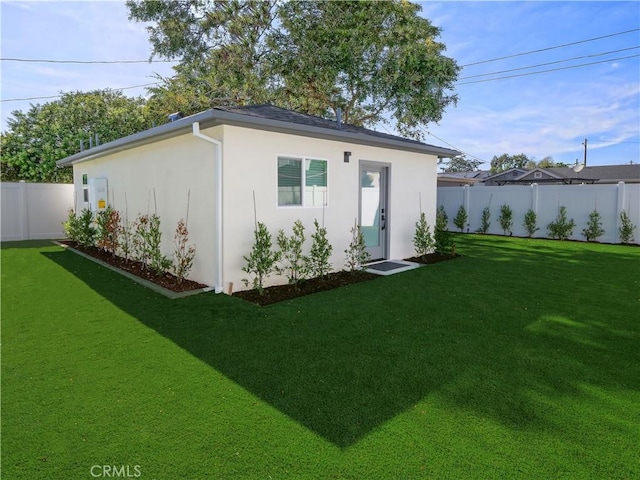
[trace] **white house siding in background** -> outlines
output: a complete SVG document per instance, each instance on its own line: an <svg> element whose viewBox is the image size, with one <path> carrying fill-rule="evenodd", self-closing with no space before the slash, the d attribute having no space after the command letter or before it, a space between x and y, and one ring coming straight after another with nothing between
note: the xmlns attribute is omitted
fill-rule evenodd
<svg viewBox="0 0 640 480"><path fill-rule="evenodd" d="M335 270L343 269L346 249L351 239L350 230L358 217L360 180L359 175L359 161L386 163L390 167L388 212L389 258L404 258L413 254L412 240L420 209L420 194L423 208L431 225L435 222L437 156L432 155L228 125L201 129L203 134L222 142L223 170L223 287L225 292L245 289L242 268L246 263L242 257L251 251L255 226L253 197L255 192L257 220L264 223L273 235L274 246L278 230L282 229L290 235L294 220L301 219L306 229L306 250L310 247L314 220L323 221L333 248L331 262ZM74 164L74 183L77 192L82 192L83 175L93 178L107 178L108 202L132 222L139 213L152 213L156 210L161 219L163 237L162 250L167 255L172 255L174 231L177 221L186 216L187 196L190 190L189 230L190 239L196 246L196 259L190 278L212 286L215 282L214 238L215 184L215 146L193 136L191 132ZM327 203L325 207L278 206L278 156L313 158L327 160ZM284 278L272 277L268 284L286 283ZM349 163L344 162L344 151L352 152ZM82 194L78 193L78 209L83 209Z"/></svg>
<svg viewBox="0 0 640 480"><path fill-rule="evenodd" d="M597 240L606 243L619 243L620 211L625 210L636 227L635 236L635 243L640 243L640 184L628 184L621 183L597 185L544 185L476 187L448 187L438 188L437 203L445 208L449 218L449 227L453 232L458 230L452 222L460 206L465 205L469 219L469 231L473 232L480 227L482 210L488 206L491 212L491 225L488 233L504 234L499 224L500 208L503 204L508 204L513 212L513 236L528 236L522 222L525 214L531 207L537 214L537 225L540 229L535 233L533 237L548 237L547 225L557 217L560 206L566 206L568 219L573 218L576 225L570 238L577 240L586 240L581 231L588 226L589 215L594 209L599 211L605 233Z"/></svg>
<svg viewBox="0 0 640 480"><path fill-rule="evenodd" d="M20 182L16 183L8 182L1 184L1 241L8 241L38 239L53 239L65 237L62 224L67 218L68 210L73 207L74 191L74 186L69 184L45 184Z"/></svg>

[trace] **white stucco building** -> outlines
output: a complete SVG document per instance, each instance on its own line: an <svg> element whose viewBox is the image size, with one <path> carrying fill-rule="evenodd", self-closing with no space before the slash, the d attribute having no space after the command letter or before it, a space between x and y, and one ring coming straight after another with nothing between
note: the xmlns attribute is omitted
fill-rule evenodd
<svg viewBox="0 0 640 480"><path fill-rule="evenodd" d="M431 226L435 223L437 171L437 158L457 155L456 151L266 105L238 108L216 108L86 150L62 160L59 165L73 165L77 212L85 208L99 209L109 204L132 220L140 213L158 213L162 223L164 253L171 256L174 229L179 219L186 217L188 196L190 200L188 225L191 241L198 249L190 278L227 293L244 289L242 268L253 243L254 203L258 221L264 222L275 238L279 228L290 234L294 221L300 219L305 226L308 242L315 218L324 223L333 249L332 265L337 271L343 268L346 249L351 237L350 230L356 221L361 225L371 257L382 259L406 258L414 253L412 241L421 206ZM282 279L274 278L271 283L281 283Z"/></svg>

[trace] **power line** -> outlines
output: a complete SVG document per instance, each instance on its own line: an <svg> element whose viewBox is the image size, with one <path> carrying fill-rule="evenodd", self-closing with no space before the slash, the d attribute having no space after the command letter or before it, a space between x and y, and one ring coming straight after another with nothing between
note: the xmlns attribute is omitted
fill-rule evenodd
<svg viewBox="0 0 640 480"><path fill-rule="evenodd" d="M180 60L113 60L109 61L98 60L92 61L86 60L65 60L43 59L8 58L0 58L0 61L8 61L30 63L43 63L66 64L138 64L143 63L147 64L152 63L176 63Z"/></svg>
<svg viewBox="0 0 640 480"><path fill-rule="evenodd" d="M475 75L464 77L459 78L458 80L463 80L494 75L516 71L523 70L562 63L570 61L601 56L635 49L640 48L640 46L636 46L622 49L599 53L586 55L550 62L544 63L528 66L505 70L482 74Z"/></svg>
<svg viewBox="0 0 640 480"><path fill-rule="evenodd" d="M624 57L620 57L601 61L582 64L539 71L519 74L488 79L480 80L474 80L474 81L458 83L457 85L465 85L470 84L487 82L520 77L552 72L599 64L615 61L622 60L639 57L640 54L637 54Z"/></svg>
<svg viewBox="0 0 640 480"><path fill-rule="evenodd" d="M58 94L60 95L46 96L33 97L23 98L17 98L0 100L0 102L5 103L3 102L24 101L44 99L58 98L62 96L62 94ZM160 82L153 82L151 83L143 84L124 87L114 88L109 87L109 89L114 90L126 90L136 88L146 87L149 86L156 85Z"/></svg>
<svg viewBox="0 0 640 480"><path fill-rule="evenodd" d="M489 162L483 159L476 156L472 155L453 145L439 137L429 131L426 131L427 134L434 137L435 138L451 147L456 150L460 152L466 156L473 158L480 161L484 163L489 163Z"/></svg>
<svg viewBox="0 0 640 480"><path fill-rule="evenodd" d="M611 34L587 39L569 43L539 49L491 59L471 63L461 66L462 68L496 61L511 58L532 54L575 45L589 42L602 39L635 32L640 30L640 28L636 28L634 29L628 30Z"/></svg>

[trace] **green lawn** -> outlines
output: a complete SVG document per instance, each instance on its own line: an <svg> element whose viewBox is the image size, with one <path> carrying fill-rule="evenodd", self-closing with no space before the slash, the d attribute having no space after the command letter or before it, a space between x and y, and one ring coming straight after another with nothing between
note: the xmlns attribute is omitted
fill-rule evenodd
<svg viewBox="0 0 640 480"><path fill-rule="evenodd" d="M459 259L263 308L212 293L171 301L46 241L2 245L2 477L9 479L91 479L92 465L127 466L142 479L397 479L640 478L640 248L460 234L456 238Z"/></svg>

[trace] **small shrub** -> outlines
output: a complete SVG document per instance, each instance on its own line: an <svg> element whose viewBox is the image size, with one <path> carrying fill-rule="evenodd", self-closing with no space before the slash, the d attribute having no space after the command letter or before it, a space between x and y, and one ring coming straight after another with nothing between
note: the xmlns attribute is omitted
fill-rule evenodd
<svg viewBox="0 0 640 480"><path fill-rule="evenodd" d="M123 258L127 261L131 258L133 251L133 240L135 233L134 224L129 222L127 218L122 222L121 227L119 231L120 236L118 240L118 244L119 250Z"/></svg>
<svg viewBox="0 0 640 480"><path fill-rule="evenodd" d="M455 247L451 233L448 230L448 219L443 206L440 206L436 215L436 223L434 231L434 246L435 252L444 255L448 255L453 253Z"/></svg>
<svg viewBox="0 0 640 480"><path fill-rule="evenodd" d="M304 279L307 271L306 263L306 259L302 252L303 246L305 241L304 226L300 220L295 220L292 230L292 234L289 238L282 229L278 232L277 243L280 249L279 260L280 266L276 268L277 273L286 275L289 283L297 287L300 281Z"/></svg>
<svg viewBox="0 0 640 480"><path fill-rule="evenodd" d="M524 220L523 225L526 231L527 231L528 237L532 237L535 232L539 230L539 227L537 227L537 214L531 209L529 209L524 216Z"/></svg>
<svg viewBox="0 0 640 480"><path fill-rule="evenodd" d="M453 221L455 226L459 228L461 233L462 232L463 232L468 220L468 215L464 206L465 205L461 205L459 208L457 213Z"/></svg>
<svg viewBox="0 0 640 480"><path fill-rule="evenodd" d="M146 255L149 260L149 265L154 272L160 275L164 274L171 266L171 260L161 253L161 240L162 234L160 228L160 217L156 214L154 214L149 217L148 229L146 231Z"/></svg>
<svg viewBox="0 0 640 480"><path fill-rule="evenodd" d="M69 209L68 214L67 220L63 224L63 228L66 236L71 240L77 242L79 238L80 234L80 224L79 219L73 209Z"/></svg>
<svg viewBox="0 0 640 480"><path fill-rule="evenodd" d="M329 259L331 255L333 248L330 244L327 238L327 231L325 227L320 227L318 221L314 219L315 233L311 235L313 241L308 259L309 272L313 278L314 277L324 278L332 269Z"/></svg>
<svg viewBox="0 0 640 480"><path fill-rule="evenodd" d="M486 234L488 231L490 227L490 209L489 207L485 207L482 211L481 218L481 225L477 232L480 233Z"/></svg>
<svg viewBox="0 0 640 480"><path fill-rule="evenodd" d="M138 216L131 226L132 234L131 243L132 247L133 259L143 264L144 268L148 267L149 263L147 243L149 224L149 215L138 215Z"/></svg>
<svg viewBox="0 0 640 480"><path fill-rule="evenodd" d="M356 222L354 222L354 227L350 230L352 237L349 247L345 250L346 258L346 267L352 272L363 269L365 264L370 260L370 255L366 250L366 246L364 236Z"/></svg>
<svg viewBox="0 0 640 480"><path fill-rule="evenodd" d="M435 246L435 242L431 233L430 228L426 220L426 216L424 212L420 212L420 220L416 224L416 230L414 236L413 242L417 257L422 257L422 258L434 251Z"/></svg>
<svg viewBox="0 0 640 480"><path fill-rule="evenodd" d="M187 277L192 268L196 251L195 245L188 245L189 239L189 234L186 223L183 219L180 219L177 225L174 236L174 256L173 271L179 284Z"/></svg>
<svg viewBox="0 0 640 480"><path fill-rule="evenodd" d="M252 278L242 280L247 287L251 281L252 288L257 289L262 296L264 293L264 282L275 270L275 265L279 258L279 253L272 250L272 237L264 223L258 221L254 235L254 243L251 251L249 255L243 257L247 264L241 269Z"/></svg>
<svg viewBox="0 0 640 480"><path fill-rule="evenodd" d="M116 255L120 236L121 225L119 212L115 210L109 205L106 209L96 215L97 235L96 246L110 253L114 256Z"/></svg>
<svg viewBox="0 0 640 480"><path fill-rule="evenodd" d="M619 229L621 243L629 244L634 242L634 231L636 227L631 221L627 213L623 210L620 215L621 225Z"/></svg>
<svg viewBox="0 0 640 480"><path fill-rule="evenodd" d="M512 235L513 219L513 213L511 209L508 204L503 204L500 209L499 222L504 233L504 235Z"/></svg>
<svg viewBox="0 0 640 480"><path fill-rule="evenodd" d="M548 224L547 228L550 237L554 239L565 240L569 238L572 234L575 226L575 223L573 219L569 220L567 218L566 211L566 207L560 205L558 215L554 221Z"/></svg>
<svg viewBox="0 0 640 480"><path fill-rule="evenodd" d="M84 209L81 213L78 219L78 231L77 242L81 245L89 247L90 246L94 246L95 242L96 232L96 228L93 226L94 222L93 213L88 209Z"/></svg>
<svg viewBox="0 0 640 480"><path fill-rule="evenodd" d="M586 228L582 230L582 233L588 241L593 241L604 234L605 232L602 226L601 216L597 210L593 210L590 214L588 223Z"/></svg>

